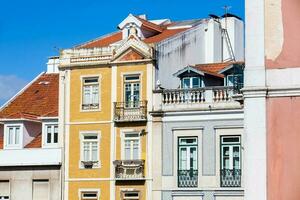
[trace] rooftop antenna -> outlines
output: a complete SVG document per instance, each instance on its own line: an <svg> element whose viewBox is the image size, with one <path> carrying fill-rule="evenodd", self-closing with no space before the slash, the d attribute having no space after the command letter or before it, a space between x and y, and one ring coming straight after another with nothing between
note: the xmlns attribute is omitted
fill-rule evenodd
<svg viewBox="0 0 300 200"><path fill-rule="evenodd" d="M226 14L224 14L225 18L225 28L227 31L227 19L228 11L233 7L231 6L226 5L222 7L224 9L224 13Z"/></svg>

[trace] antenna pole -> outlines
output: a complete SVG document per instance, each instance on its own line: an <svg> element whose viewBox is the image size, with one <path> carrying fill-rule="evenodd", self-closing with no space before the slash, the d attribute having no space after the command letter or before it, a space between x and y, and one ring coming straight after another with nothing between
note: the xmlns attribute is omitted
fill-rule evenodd
<svg viewBox="0 0 300 200"><path fill-rule="evenodd" d="M231 6L228 6L227 5L223 6L223 7L225 15L225 28L227 31L227 16L228 12L231 8Z"/></svg>

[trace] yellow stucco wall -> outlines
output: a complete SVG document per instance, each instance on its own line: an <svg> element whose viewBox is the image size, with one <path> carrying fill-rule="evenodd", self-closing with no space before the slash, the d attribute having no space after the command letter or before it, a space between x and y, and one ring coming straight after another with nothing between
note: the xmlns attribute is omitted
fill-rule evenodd
<svg viewBox="0 0 300 200"><path fill-rule="evenodd" d="M73 182L69 183L69 200L82 200L79 198L80 194L79 192L80 190L84 190L86 191L90 189L90 190L99 189L100 191L100 200L109 200L110 198L109 181L90 181L88 182ZM107 188L109 189L106 189Z"/></svg>
<svg viewBox="0 0 300 200"><path fill-rule="evenodd" d="M124 101L124 75L129 74L140 74L140 78L141 84L140 88L141 90L141 95L140 100L145 100L148 98L146 97L147 91L147 70L146 65L125 65L121 66L118 66L117 71L117 101Z"/></svg>
<svg viewBox="0 0 300 200"><path fill-rule="evenodd" d="M107 121L111 119L111 67L100 67L102 68L75 69L71 70L70 87L70 121L73 122L78 121L82 122L99 121ZM99 76L100 88L99 86L100 96L100 111L81 111L82 95L82 77L92 77L94 76Z"/></svg>
<svg viewBox="0 0 300 200"><path fill-rule="evenodd" d="M111 118L113 114L111 111L112 101L111 97L112 71L110 66L105 67L81 68L71 69L70 84L70 122L76 124L71 124L69 130L69 164L68 169L69 179L82 179L84 180L76 182L74 181L69 182L68 186L69 199L75 200L79 197L78 193L80 189L100 189L100 199L105 200L109 199L110 181L106 179L110 177L110 168L112 164L110 157L111 146ZM80 167L80 158L81 148L80 133L85 132L94 132L101 132L99 151L101 164L101 168L85 169ZM124 84L123 79L125 74L140 74L141 88L141 100L147 100L147 69L145 64L141 65L123 65L117 67L116 82L117 80L116 97L118 102L124 101L124 93L123 89ZM99 90L100 98L100 111L81 111L82 95L82 77L92 77L94 76L100 76L100 86ZM131 129L135 131L141 131L142 129L146 129L146 123L137 123L132 122L126 123L116 124L116 159L121 159L121 143L120 130L127 129ZM120 200L120 189L133 188L141 191L141 199L145 199L146 195L146 191L145 180L137 183L133 181L123 181L116 184L116 200ZM143 135L141 138L141 159L146 160L147 135ZM83 179L91 179L92 178L103 178L107 180L95 181L89 181Z"/></svg>

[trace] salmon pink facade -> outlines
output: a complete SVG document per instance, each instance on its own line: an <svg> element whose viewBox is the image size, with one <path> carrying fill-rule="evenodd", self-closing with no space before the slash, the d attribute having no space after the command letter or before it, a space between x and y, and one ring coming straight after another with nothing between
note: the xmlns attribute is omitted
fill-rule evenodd
<svg viewBox="0 0 300 200"><path fill-rule="evenodd" d="M299 108L300 104L300 81L299 77L300 73L300 1L296 0L248 0L246 3L246 57L245 80L244 97L245 95L245 117L246 141L245 150L246 154L245 159L246 171L247 171L245 183L245 200L296 200L300 199L300 172L299 174L300 162L299 158L300 150L298 142L300 138L299 132L300 126L299 120L300 114Z"/></svg>

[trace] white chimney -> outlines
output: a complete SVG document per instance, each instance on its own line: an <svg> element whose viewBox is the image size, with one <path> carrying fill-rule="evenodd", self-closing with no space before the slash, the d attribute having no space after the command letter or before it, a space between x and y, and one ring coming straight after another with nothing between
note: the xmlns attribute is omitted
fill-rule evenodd
<svg viewBox="0 0 300 200"><path fill-rule="evenodd" d="M234 56L236 61L243 61L244 59L244 22L236 17L227 17L221 19L221 23L223 28L227 30L228 35L230 43L224 38L223 41L224 48L223 51L223 57L225 60L231 57L229 52L231 47Z"/></svg>
<svg viewBox="0 0 300 200"><path fill-rule="evenodd" d="M59 57L57 56L53 56L55 57L51 57L48 59L47 66L47 73L59 73L58 67L59 65Z"/></svg>
<svg viewBox="0 0 300 200"><path fill-rule="evenodd" d="M145 14L141 14L143 15L139 15L139 18L146 20L147 20L147 15Z"/></svg>
<svg viewBox="0 0 300 200"><path fill-rule="evenodd" d="M216 20L214 19L210 19L207 24L207 26L205 30L205 63L214 63L221 62L222 60L222 38L221 40L222 35L222 31L220 23Z"/></svg>

